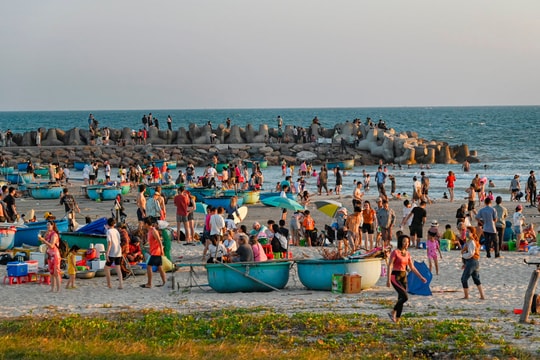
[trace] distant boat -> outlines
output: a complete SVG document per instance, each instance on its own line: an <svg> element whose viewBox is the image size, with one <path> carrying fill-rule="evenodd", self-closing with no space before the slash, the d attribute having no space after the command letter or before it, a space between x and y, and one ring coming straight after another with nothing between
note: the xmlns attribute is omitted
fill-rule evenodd
<svg viewBox="0 0 540 360"><path fill-rule="evenodd" d="M89 234L77 232L61 232L60 237L62 240L67 242L70 248L75 245L82 249L86 249L90 248L91 243L95 246L95 244L103 244L106 249L107 245L107 236L103 234Z"/></svg>
<svg viewBox="0 0 540 360"><path fill-rule="evenodd" d="M91 165L88 163L79 161L75 161L74 164L74 166L75 170L80 171L82 171L86 165Z"/></svg>
<svg viewBox="0 0 540 360"><path fill-rule="evenodd" d="M197 201L202 202L205 197L211 196L215 196L220 194L220 191L215 188L201 187L188 187L187 190L194 196L195 196Z"/></svg>
<svg viewBox="0 0 540 360"><path fill-rule="evenodd" d="M218 173L221 173L225 167L228 167L228 164L226 163L217 163L216 165L215 163L215 168Z"/></svg>
<svg viewBox="0 0 540 360"><path fill-rule="evenodd" d="M68 243L69 247L76 245L82 249L86 249L90 248L90 244L103 244L106 249L107 245L107 240L105 226L107 222L107 218L103 217L92 222L86 225L74 232L60 232L60 238Z"/></svg>
<svg viewBox="0 0 540 360"><path fill-rule="evenodd" d="M15 235L17 230L14 226L5 224L0 224L0 251L4 251L13 248Z"/></svg>
<svg viewBox="0 0 540 360"><path fill-rule="evenodd" d="M26 162L21 162L17 164L18 171L21 172L26 172L28 167L28 163Z"/></svg>
<svg viewBox="0 0 540 360"><path fill-rule="evenodd" d="M155 189L159 186L161 186L161 194L166 200L169 199L174 198L178 193L178 191L179 185L173 184L161 185L163 184L148 184L146 188L145 195L147 196L151 196L155 193Z"/></svg>
<svg viewBox="0 0 540 360"><path fill-rule="evenodd" d="M11 173L5 175L7 181L13 184L26 184L30 183L34 181L34 174L30 173Z"/></svg>
<svg viewBox="0 0 540 360"><path fill-rule="evenodd" d="M49 175L49 171L48 167L38 167L34 169L34 175L37 176L45 177Z"/></svg>
<svg viewBox="0 0 540 360"><path fill-rule="evenodd" d="M259 196L260 201L264 200L264 199L269 197L280 196L281 193L279 192L261 192L260 191ZM287 198L292 199L290 200L295 200L295 197L293 193L289 192L286 193Z"/></svg>
<svg viewBox="0 0 540 360"><path fill-rule="evenodd" d="M167 161L167 168L173 170L177 168L177 163L175 162Z"/></svg>
<svg viewBox="0 0 540 360"><path fill-rule="evenodd" d="M253 168L257 163L261 169L264 169L268 167L268 161L265 159L252 159L250 160L244 160L244 164L249 168Z"/></svg>
<svg viewBox="0 0 540 360"><path fill-rule="evenodd" d="M216 264L205 264L209 285L212 289L219 293L252 292L266 292L283 289L287 285L289 278L289 270L293 263L289 261L281 262L260 262Z"/></svg>
<svg viewBox="0 0 540 360"><path fill-rule="evenodd" d="M14 167L0 167L0 173L1 175L5 175L14 173Z"/></svg>
<svg viewBox="0 0 540 360"><path fill-rule="evenodd" d="M14 247L20 247L24 244L32 246L38 246L42 244L39 240L38 237L39 232L47 229L48 221L44 221L32 222L26 223L22 225L15 225L17 229L14 240ZM60 232L64 232L68 230L69 224L68 219L61 219L57 220L54 220L59 231Z"/></svg>
<svg viewBox="0 0 540 360"><path fill-rule="evenodd" d="M366 289L370 288L376 284L380 277L381 271L381 258L368 258L366 259L351 259L335 260L315 259L297 260L297 265L298 275L301 282L308 289L313 290L332 291L332 274L359 274L361 277L361 289Z"/></svg>
<svg viewBox="0 0 540 360"><path fill-rule="evenodd" d="M259 202L260 196L260 191L258 190L245 190L238 191L232 189L223 191L223 195L226 196L238 196L239 198L243 198L243 201L244 205L255 204Z"/></svg>
<svg viewBox="0 0 540 360"><path fill-rule="evenodd" d="M336 169L334 168L339 167L341 171L342 170L352 170L354 167L354 159L351 159L347 160L332 162L327 162L325 167L329 170Z"/></svg>
<svg viewBox="0 0 540 360"><path fill-rule="evenodd" d="M122 195L123 187L122 185L90 185L86 187L86 194L90 199L95 201L110 200L114 200L118 195Z"/></svg>
<svg viewBox="0 0 540 360"><path fill-rule="evenodd" d="M59 199L63 190L62 186L55 184L36 184L38 185L31 184L27 184L26 187L31 197L35 199Z"/></svg>
<svg viewBox="0 0 540 360"><path fill-rule="evenodd" d="M259 202L260 198L260 191L256 190L253 190L249 191L244 191L239 193L239 196L243 196L244 204L255 204Z"/></svg>
<svg viewBox="0 0 540 360"><path fill-rule="evenodd" d="M220 207L220 206L226 208L230 203L232 196L212 196L210 197L204 197L202 202L215 208ZM242 206L244 201L243 197L238 197L237 205Z"/></svg>

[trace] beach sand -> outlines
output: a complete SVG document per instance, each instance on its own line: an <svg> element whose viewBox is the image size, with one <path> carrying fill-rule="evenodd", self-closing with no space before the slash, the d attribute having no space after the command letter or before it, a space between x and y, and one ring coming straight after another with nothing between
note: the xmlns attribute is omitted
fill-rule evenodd
<svg viewBox="0 0 540 360"><path fill-rule="evenodd" d="M326 292L306 290L300 282L294 265L287 287L280 292L219 294L213 291L207 286L190 286L190 280L200 285L208 283L204 267L193 267L195 272L190 274L190 267L182 267L174 273L167 274L180 288L171 289L171 280L166 286L147 289L139 288L146 280L145 276L131 277L125 281L123 290L107 288L105 277L86 280L76 279L77 289L65 290L65 279L60 293L48 293L50 286L36 284L2 285L3 300L0 306L0 316L4 318L28 315L39 316L55 313L65 314L76 313L81 314L106 313L146 309L171 309L180 313L186 313L227 308L264 306L286 314L303 311L374 314L385 319L398 297L393 288L386 287L386 278L381 278L375 286L358 294L337 294ZM522 325L513 310L523 306L524 296L534 267L524 264L523 259L540 260L540 258L517 252L502 252L503 257L487 259L483 251L480 260L480 274L487 300L480 300L475 286L470 279L471 298L464 301L460 280L462 263L459 251L443 252L443 259L439 261L440 275L434 275L431 284L432 296L411 296L404 308L404 315L441 319L456 319L463 318L487 324L493 333L525 349L539 352L538 325L532 324ZM448 222L455 230L455 213L461 202L450 203L446 199L427 206L428 222L438 220L441 231ZM77 221L84 222L83 216L90 216L94 219L104 216L110 216L111 202L94 202L84 198L79 190L79 186L72 186L71 191L79 202L81 213ZM26 213L33 208L40 219L45 211L50 211L58 217L63 216L63 206L58 205L58 200L37 201L30 198L17 199L17 205L20 213ZM250 205L248 215L244 222L250 228L254 220L265 224L268 219L278 220L282 210L261 205ZM173 241L172 252L174 260L182 257L180 263L200 263L204 246L185 246ZM291 247L295 258L310 257L320 257L319 248ZM135 225L135 190L125 197L130 201L125 204L129 222ZM325 224L330 224L331 219L318 211L311 204L310 208L319 229ZM414 261L427 261L426 250L410 249ZM351 197L347 195L340 198L334 195L315 198L340 200L351 210ZM175 208L171 200L167 205L169 225L175 226ZM389 202L399 219L402 213L402 201ZM535 222L538 211L533 208L525 208L525 216ZM515 203L505 202L506 207L512 215ZM159 275L154 273L154 284L160 283ZM532 315L531 319L540 324L539 315ZM203 214L196 214L196 218L201 224ZM1 266L0 275L4 275L7 267Z"/></svg>

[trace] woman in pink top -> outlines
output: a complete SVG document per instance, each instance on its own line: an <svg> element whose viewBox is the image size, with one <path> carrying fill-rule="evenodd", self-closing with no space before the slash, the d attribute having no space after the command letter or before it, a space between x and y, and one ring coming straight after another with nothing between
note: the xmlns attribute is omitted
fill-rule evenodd
<svg viewBox="0 0 540 360"><path fill-rule="evenodd" d="M387 313L391 320L395 323L399 322L403 308L403 304L408 301L407 288L407 274L406 270L407 266L420 278L422 282L426 283L427 281L418 271L414 266L410 253L408 251L410 240L409 236L405 235L398 236L397 245L397 249L393 250L390 256L387 274L388 274L387 285L389 288L391 283L398 294L398 300L391 313Z"/></svg>
<svg viewBox="0 0 540 360"><path fill-rule="evenodd" d="M51 292L59 292L61 284L61 272L60 268L61 256L59 248L59 242L60 242L58 230L55 221L48 221L46 227L47 225L47 231L43 236L38 234L38 239L42 242L47 245L48 265L50 274L51 284Z"/></svg>
<svg viewBox="0 0 540 360"><path fill-rule="evenodd" d="M268 260L266 255L262 246L258 241L257 237L253 236L252 238L251 236L250 242L253 252L253 257L255 262L259 262L266 261Z"/></svg>

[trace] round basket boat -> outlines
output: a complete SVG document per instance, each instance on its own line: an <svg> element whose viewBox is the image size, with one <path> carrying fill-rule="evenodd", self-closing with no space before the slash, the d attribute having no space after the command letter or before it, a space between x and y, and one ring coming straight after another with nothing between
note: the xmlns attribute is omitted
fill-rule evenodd
<svg viewBox="0 0 540 360"><path fill-rule="evenodd" d="M80 279L91 279L95 277L96 273L95 271L82 271L76 273L76 277Z"/></svg>
<svg viewBox="0 0 540 360"><path fill-rule="evenodd" d="M95 277L105 277L106 275L104 269L100 269L100 270L95 271Z"/></svg>

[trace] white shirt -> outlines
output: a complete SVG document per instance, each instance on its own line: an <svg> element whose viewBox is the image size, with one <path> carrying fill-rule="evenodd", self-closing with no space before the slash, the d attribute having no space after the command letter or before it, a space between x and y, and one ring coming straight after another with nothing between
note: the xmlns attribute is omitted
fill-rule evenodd
<svg viewBox="0 0 540 360"><path fill-rule="evenodd" d="M120 235L117 229L115 228L111 228L107 230L107 236L108 248L107 253L108 257L121 257L122 253L120 243Z"/></svg>

